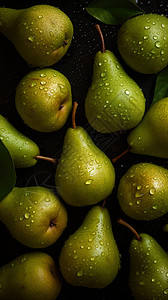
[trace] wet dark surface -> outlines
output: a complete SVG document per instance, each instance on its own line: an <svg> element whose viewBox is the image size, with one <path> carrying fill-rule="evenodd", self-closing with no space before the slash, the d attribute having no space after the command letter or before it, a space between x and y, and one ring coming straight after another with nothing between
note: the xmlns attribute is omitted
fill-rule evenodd
<svg viewBox="0 0 168 300"><path fill-rule="evenodd" d="M139 85L143 90L146 100L146 110L148 109L153 97L156 75L145 75L137 73L124 64L118 52L116 42L118 27L104 24L97 21L86 12L84 8L88 5L89 1L80 0L76 1L26 1L17 1L1 0L1 6L17 8L25 8L37 4L48 4L57 6L69 16L74 26L74 37L71 45L66 55L56 64L51 67L63 73L70 81L72 87L73 101L79 102L76 119L77 124L85 128L97 146L105 152L109 158L113 158L127 148L126 138L128 131L119 136L111 134L101 134L94 131L89 125L85 117L84 102L88 89L91 83L93 62L95 53L100 50L100 39L95 28L96 23L100 23L105 39L106 49L113 51L124 67L127 72ZM57 300L82 299L103 300L122 299L127 297L132 300L130 290L128 286L129 262L129 245L132 238L132 233L122 226L117 223L117 219L121 217L132 225L139 232L145 232L153 236L167 252L168 250L168 236L163 230L163 225L167 224L168 214L156 220L147 222L134 220L124 215L119 206L117 198L117 189L119 181L121 177L131 165L140 162L151 162L168 168L168 160L151 157L146 157L129 153L115 163L116 179L115 187L112 194L107 200L106 206L110 212L114 235L121 255L121 269L112 284L102 290L77 287L75 288L64 282L64 286ZM71 126L71 115L65 126L57 132L49 133L40 133L33 130L24 124L17 112L14 104L15 90L19 82L25 74L32 70L20 56L17 52L12 44L0 33L0 113L10 121L16 128L37 143L40 149L41 155L59 158L61 153L64 136L67 128ZM55 191L55 184L54 179L56 166L47 162L39 161L35 166L27 169L16 169L17 181L16 185L20 187L38 185L47 187ZM72 233L78 228L90 207L77 208L66 205L69 219L68 226L55 244L42 250L42 251L50 254L55 260L58 266L58 259L60 251L64 242L68 237ZM2 223L0 223L0 232L1 246L0 265L7 263L18 255L33 250L22 245L12 238L8 231ZM150 12L168 15L168 5L167 1L149 1L145 0L138 3L146 12Z"/></svg>

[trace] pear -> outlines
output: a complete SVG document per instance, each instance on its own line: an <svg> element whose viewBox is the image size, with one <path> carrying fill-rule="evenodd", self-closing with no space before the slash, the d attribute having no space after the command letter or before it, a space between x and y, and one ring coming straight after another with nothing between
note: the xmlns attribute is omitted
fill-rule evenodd
<svg viewBox="0 0 168 300"><path fill-rule="evenodd" d="M168 19L165 15L151 14L142 14L129 19L123 24L119 30L118 35L118 48L121 55L124 60L130 67L136 71L141 73L148 74L158 73L168 65Z"/></svg>
<svg viewBox="0 0 168 300"><path fill-rule="evenodd" d="M144 117L137 127L132 130L128 136L127 140L131 151L133 153L152 156L157 157L164 158L168 158L168 141L167 137L168 127L168 121L167 117L168 111L168 97L161 99L154 103L149 109L146 113Z"/></svg>
<svg viewBox="0 0 168 300"><path fill-rule="evenodd" d="M62 281L60 275L53 259L49 254L38 252L34 252L26 253L17 257L7 264L0 268L0 300L8 300L10 299L15 300L55 300L58 296L62 288Z"/></svg>
<svg viewBox="0 0 168 300"><path fill-rule="evenodd" d="M81 225L69 238L65 243L61 251L59 263L60 263L60 270L65 280L73 286L81 286L91 288L103 288L111 283L117 275L120 268L120 254L115 240L113 235L110 217L108 210L105 207L95 206L90 209Z"/></svg>
<svg viewBox="0 0 168 300"><path fill-rule="evenodd" d="M84 128L80 126L76 126L74 118L76 110L78 104L76 101L74 105L72 117L72 128L69 128L66 133L64 138L63 149L61 156L56 169L55 182L57 190L60 195L67 204L74 206L81 206L92 205L97 203L109 196L112 192L114 186L115 180L115 173L114 168L109 158L96 146L91 138L87 132Z"/></svg>
<svg viewBox="0 0 168 300"><path fill-rule="evenodd" d="M66 53L71 43L73 35L73 25L71 21L67 15L62 11L54 6L46 5L35 5L25 9L16 9L1 7L0 10L0 30L14 45L18 52L25 61L32 66L43 67L52 65L59 61Z"/></svg>
<svg viewBox="0 0 168 300"><path fill-rule="evenodd" d="M130 225L121 219L119 219L118 222L123 225L129 228L133 232L135 236L132 240L129 247L130 259L129 285L133 295L134 299L139 300L168 299L168 255L155 239L151 235L144 233L138 234L134 228Z"/></svg>
<svg viewBox="0 0 168 300"><path fill-rule="evenodd" d="M140 300L142 299L146 300L153 299L167 299L168 295L168 255L155 239L148 234L142 233L140 235L140 240L133 239L130 246L130 267L129 284L133 295L136 300Z"/></svg>
<svg viewBox="0 0 168 300"><path fill-rule="evenodd" d="M108 133L131 129L137 125L141 120L145 111L145 100L144 95L141 89L137 84L125 71L113 53L109 50L105 50L104 40L102 40L102 51L98 51L95 56L94 60L92 82L87 94L85 101L85 112L87 120L96 131L103 133ZM102 34L98 25L97 27L100 32L102 38Z"/></svg>
<svg viewBox="0 0 168 300"><path fill-rule="evenodd" d="M16 240L22 244L32 248L42 248L47 247L56 242L60 236L67 225L67 213L65 207L56 195L52 191L47 188L35 186L33 187L14 187L12 191L0 202L0 219L6 226L11 234Z"/></svg>
<svg viewBox="0 0 168 300"><path fill-rule="evenodd" d="M118 197L119 203L124 213L129 216L137 220L152 220L160 217L168 212L168 170L160 166L150 163L137 163L139 164L132 165L122 177L119 182L118 189Z"/></svg>
<svg viewBox="0 0 168 300"><path fill-rule="evenodd" d="M40 152L39 147L31 140L27 137L21 133L5 118L1 115L0 116L0 138L3 143L8 150L13 160L14 164L16 168L23 168L30 167L35 165L37 161L36 156L38 156Z"/></svg>
<svg viewBox="0 0 168 300"><path fill-rule="evenodd" d="M72 107L72 95L70 82L68 80L63 74L58 71L49 68L32 71L25 75L19 83L16 89L15 100L16 109L26 125L37 131L44 132L49 132L56 131L63 127L67 119Z"/></svg>

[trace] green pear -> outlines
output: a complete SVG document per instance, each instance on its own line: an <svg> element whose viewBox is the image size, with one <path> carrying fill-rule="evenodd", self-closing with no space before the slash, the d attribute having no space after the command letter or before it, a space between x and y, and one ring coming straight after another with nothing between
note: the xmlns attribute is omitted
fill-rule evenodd
<svg viewBox="0 0 168 300"><path fill-rule="evenodd" d="M1 7L0 10L0 31L12 42L19 53L25 61L29 64L33 66L49 66L59 61L66 53L71 43L73 35L73 26L71 21L67 15L62 11L54 6L46 5L37 5L24 9L16 9Z"/></svg>
<svg viewBox="0 0 168 300"><path fill-rule="evenodd" d="M95 206L90 209L81 225L69 238L65 243L60 254L60 271L67 282L74 286L81 286L91 288L103 288L111 283L117 275L120 268L120 254L115 240L113 235L110 217L108 210L99 206Z"/></svg>
<svg viewBox="0 0 168 300"><path fill-rule="evenodd" d="M73 123L73 127L68 129L64 138L63 149L61 156L56 169L55 181L56 187L58 192L65 202L73 206L81 206L92 205L97 203L109 196L112 192L114 186L115 180L115 173L114 168L109 158L96 146L91 138L83 127L77 126ZM74 103L74 107L73 112L77 104L78 103Z"/></svg>
<svg viewBox="0 0 168 300"><path fill-rule="evenodd" d="M139 220L152 220L160 217L168 212L168 170L160 166L150 163L139 163L130 167L127 171L122 177L119 182L118 189L118 197L119 203L124 213L130 217Z"/></svg>
<svg viewBox="0 0 168 300"><path fill-rule="evenodd" d="M121 55L125 62L133 69L138 72L146 74L158 73L159 72L168 65L168 19L165 15L151 14L142 14L129 19L123 24L119 30L118 35L118 48Z"/></svg>
<svg viewBox="0 0 168 300"><path fill-rule="evenodd" d="M38 146L31 140L27 137L21 133L15 128L14 128L12 124L8 122L8 120L1 115L0 116L0 138L5 146L8 150L14 162L15 167L17 168L21 168L30 167L36 164L37 161L36 156L38 156L40 152Z"/></svg>
<svg viewBox="0 0 168 300"><path fill-rule="evenodd" d="M54 261L52 257L46 253L38 252L30 252L19 256L7 264L0 268L0 300L10 300L8 299L16 300L55 300L58 296L62 288L62 282L58 271Z"/></svg>
<svg viewBox="0 0 168 300"><path fill-rule="evenodd" d="M129 285L131 289L133 295L136 300L164 299L168 299L168 255L155 239L147 234L143 233L139 235L140 239L138 240L134 238L131 243L130 248L130 266Z"/></svg>
<svg viewBox="0 0 168 300"><path fill-rule="evenodd" d="M168 97L161 99L153 104L146 113L144 117L137 127L132 130L128 136L127 140L130 148L130 151L137 154L148 155L163 158L168 158L168 141L167 136L168 120L167 116L168 112Z"/></svg>
<svg viewBox="0 0 168 300"><path fill-rule="evenodd" d="M93 128L99 132L108 133L131 129L137 125L141 120L145 111L145 99L142 90L132 78L130 78L121 65L118 60L110 50L105 50L104 39L102 42L102 51L98 51L94 59L92 82L87 94L85 101L85 108L86 118Z"/></svg>
<svg viewBox="0 0 168 300"><path fill-rule="evenodd" d="M72 95L70 82L68 80L63 74L58 71L49 68L32 71L25 75L19 83L16 89L15 100L16 109L26 125L27 125L33 129L42 132L49 132L56 131L63 127L67 119L72 107Z"/></svg>
<svg viewBox="0 0 168 300"><path fill-rule="evenodd" d="M0 221L4 223L13 237L19 242L29 247L36 248L42 248L47 247L56 242L60 236L67 225L67 213L65 207L56 195L52 191L47 188L35 186L33 187L14 187L12 191L0 202Z"/></svg>

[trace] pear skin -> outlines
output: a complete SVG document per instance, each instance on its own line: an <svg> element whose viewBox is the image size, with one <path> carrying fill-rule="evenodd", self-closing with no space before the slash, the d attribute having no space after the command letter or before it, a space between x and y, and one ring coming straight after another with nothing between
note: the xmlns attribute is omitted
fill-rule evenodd
<svg viewBox="0 0 168 300"><path fill-rule="evenodd" d="M130 152L143 155L147 155L157 157L164 158L168 158L168 141L167 137L168 131L168 117L167 119L168 111L168 97L159 100L152 105L146 113L144 117L137 127L132 130L128 136L127 140L130 148Z"/></svg>
<svg viewBox="0 0 168 300"><path fill-rule="evenodd" d="M7 300L11 299L16 300L55 300L58 296L62 288L62 283L61 278L54 261L52 257L48 254L37 251L23 254L14 259L7 264L0 268L0 300Z"/></svg>
<svg viewBox="0 0 168 300"><path fill-rule="evenodd" d="M56 242L59 237L67 225L67 214L66 209L62 203L56 195L47 188L35 186L36 187L27 187L23 188L15 187L13 189L0 203L0 219L6 226L11 234L16 240L22 244L32 248L43 248L47 247Z"/></svg>
<svg viewBox="0 0 168 300"><path fill-rule="evenodd" d="M54 6L46 5L36 5L28 8L16 10L16 9L1 7L0 10L0 31L12 42L19 53L26 62L30 65L34 67L43 67L52 65L59 61L66 53L71 43L73 35L73 25L71 21L67 15L62 11Z"/></svg>
<svg viewBox="0 0 168 300"><path fill-rule="evenodd" d="M168 38L168 18L164 15L155 14L149 13L151 14L142 14L129 19L123 24L119 30L118 35L118 48L121 55L127 64L133 69L138 72L146 74L151 74L159 72L167 66L168 62L168 45L166 41Z"/></svg>
<svg viewBox="0 0 168 300"><path fill-rule="evenodd" d="M64 140L63 149L60 159L57 166L55 180L56 187L58 192L66 203L73 206L81 206L92 205L97 203L109 196L112 192L115 182L115 171L113 166L110 160L94 143L84 128L78 126L75 128L69 128L66 133Z"/></svg>
<svg viewBox="0 0 168 300"><path fill-rule="evenodd" d="M120 267L120 257L118 248L113 235L111 224L110 216L107 209L95 205L87 214L82 224L69 238L65 243L60 254L60 270L65 280L73 286L81 286L91 288L103 288L111 283L117 275Z"/></svg>
<svg viewBox="0 0 168 300"><path fill-rule="evenodd" d="M130 266L129 285L131 289L133 296L136 300L163 299L168 299L168 254L164 250L153 237L145 233L140 233L140 240L134 239L132 240L129 251L130 253Z"/></svg>
<svg viewBox="0 0 168 300"><path fill-rule="evenodd" d="M160 166L150 163L140 163L134 165L130 167L120 180L118 187L118 198L120 206L126 215L137 220L147 220L149 221L160 217L168 212L168 170Z"/></svg>
<svg viewBox="0 0 168 300"><path fill-rule="evenodd" d="M141 121L145 111L145 98L141 88L137 84L125 71L113 53L109 50L103 50L97 52L94 59L92 82L87 94L85 101L85 112L87 120L96 131L104 133L109 133L126 130L133 128Z"/></svg>
<svg viewBox="0 0 168 300"><path fill-rule="evenodd" d="M32 71L25 75L19 83L16 89L15 102L16 108L20 116L26 125L33 129L37 131L44 132L51 132L56 131L63 127L66 122L72 107L72 97L71 86L69 80L60 72L50 68L46 68Z"/></svg>
<svg viewBox="0 0 168 300"><path fill-rule="evenodd" d="M38 146L31 140L27 137L21 133L10 123L1 114L0 117L0 138L5 146L8 150L14 162L15 167L18 168L24 168L34 166L37 162L36 156L39 155L40 151Z"/></svg>

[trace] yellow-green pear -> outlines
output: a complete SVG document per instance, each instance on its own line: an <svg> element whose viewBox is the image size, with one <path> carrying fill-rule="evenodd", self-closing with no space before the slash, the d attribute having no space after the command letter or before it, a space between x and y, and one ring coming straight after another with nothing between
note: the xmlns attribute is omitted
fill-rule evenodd
<svg viewBox="0 0 168 300"><path fill-rule="evenodd" d="M73 206L81 206L92 205L97 203L103 200L111 194L114 187L115 181L115 171L112 163L105 153L96 146L91 138L85 129L80 126L76 126L73 121L73 127L68 129L65 135L62 153L57 166L56 170L55 181L56 187L58 192L65 202ZM75 101L73 113L77 104Z"/></svg>
<svg viewBox="0 0 168 300"><path fill-rule="evenodd" d="M32 248L44 248L49 246L57 241L60 236L67 225L67 213L66 209L60 200L52 191L47 188L42 187L38 186L32 187L14 187L12 191L0 202L0 221L4 223L13 237L20 243Z"/></svg>
<svg viewBox="0 0 168 300"><path fill-rule="evenodd" d="M168 131L168 117L167 119L168 111L168 97L159 100L152 105L146 113L144 117L137 127L133 129L130 133L127 138L131 153L132 152L138 154L153 156L163 158L168 158L168 137L167 139Z"/></svg>
<svg viewBox="0 0 168 300"><path fill-rule="evenodd" d="M162 15L151 13L147 14L142 14L129 19L123 24L119 30L118 35L118 48L122 57L129 66L136 71L142 73L147 74L158 73L168 65L168 18L164 15Z"/></svg>
<svg viewBox="0 0 168 300"><path fill-rule="evenodd" d="M60 274L52 257L48 254L37 251L23 254L17 257L11 261L7 264L0 268L0 299L3 300L55 300L58 296L62 288L62 282Z"/></svg>
<svg viewBox="0 0 168 300"><path fill-rule="evenodd" d="M164 300L168 299L168 255L155 239L151 235L144 233L140 233L140 241L135 238L131 242L129 251L130 253L130 264L129 285L131 289L134 299L139 300L160 299Z"/></svg>
<svg viewBox="0 0 168 300"><path fill-rule="evenodd" d="M8 150L14 162L15 167L18 168L23 168L30 167L36 164L37 161L36 156L38 156L40 152L39 147L31 140L20 132L5 118L1 115L0 116L0 138L3 143Z"/></svg>
<svg viewBox="0 0 168 300"><path fill-rule="evenodd" d="M109 285L114 280L118 273L120 268L120 254L115 240L113 235L110 216L106 207L94 206L89 211L80 227L68 238L63 247L60 254L60 270L65 280L73 286L81 286L91 288L103 288Z"/></svg>
<svg viewBox="0 0 168 300"><path fill-rule="evenodd" d="M131 129L135 127L141 120L145 111L145 100L143 92L136 82L127 74L118 60L110 50L106 50L103 41L102 51L98 51L94 59L92 82L87 94L85 101L85 110L86 118L93 128L99 132L108 133Z"/></svg>
<svg viewBox="0 0 168 300"><path fill-rule="evenodd" d="M133 298L136 300L150 300L157 299L168 300L168 255L155 238L150 235L146 233L137 233L135 229L132 226L121 219L119 219L118 222L123 225L129 228L134 234L134 236L130 244L129 250L130 256L130 265L129 278L128 283L132 293Z"/></svg>
<svg viewBox="0 0 168 300"><path fill-rule="evenodd" d="M32 71L25 75L19 83L16 89L15 100L16 109L26 125L37 131L44 132L49 132L56 131L63 127L66 122L72 107L72 97L71 86L69 80L60 72L50 68L40 69Z"/></svg>
<svg viewBox="0 0 168 300"><path fill-rule="evenodd" d="M156 219L160 217L168 212L168 170L160 166L158 166L152 163L139 163L131 166L121 178L119 182L118 189L118 197L119 203L124 213L130 217L139 220L151 220Z"/></svg>
<svg viewBox="0 0 168 300"><path fill-rule="evenodd" d="M58 8L53 6L47 5L35 5L24 9L16 9L1 7L0 10L0 31L12 42L19 53L23 58L26 62L32 66L39 66L43 67L52 65L59 61L66 53L71 43L73 35L73 25L69 17L62 11Z"/></svg>

